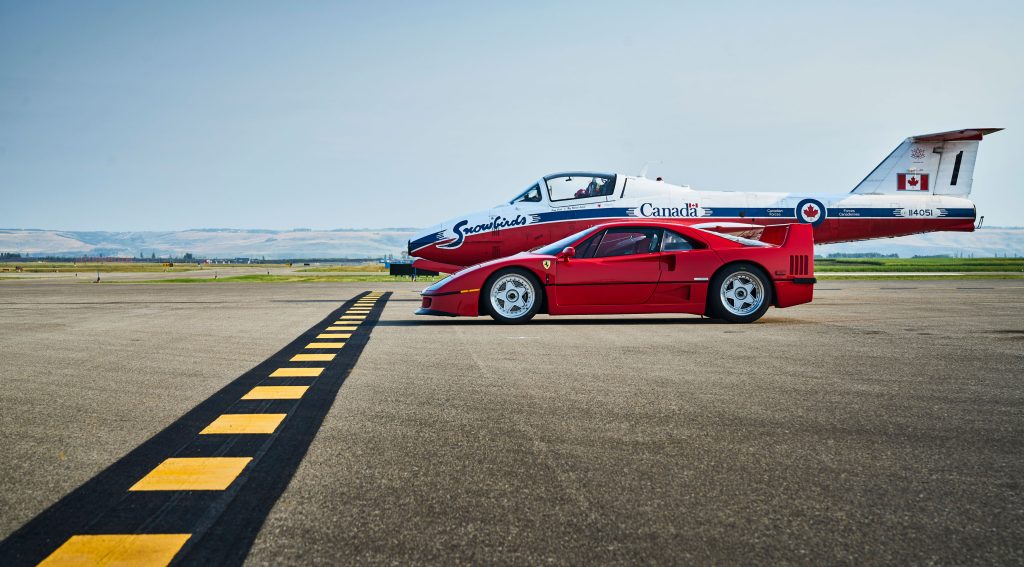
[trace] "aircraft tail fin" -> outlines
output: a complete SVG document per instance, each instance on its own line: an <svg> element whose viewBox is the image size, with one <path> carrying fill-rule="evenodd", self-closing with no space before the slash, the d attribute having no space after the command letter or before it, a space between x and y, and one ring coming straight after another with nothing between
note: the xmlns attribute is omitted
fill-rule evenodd
<svg viewBox="0 0 1024 567"><path fill-rule="evenodd" d="M948 195L966 197L971 193L974 167L980 142L984 136L1002 130L1001 128L976 128L912 136L905 140L850 192L862 194L921 194Z"/></svg>

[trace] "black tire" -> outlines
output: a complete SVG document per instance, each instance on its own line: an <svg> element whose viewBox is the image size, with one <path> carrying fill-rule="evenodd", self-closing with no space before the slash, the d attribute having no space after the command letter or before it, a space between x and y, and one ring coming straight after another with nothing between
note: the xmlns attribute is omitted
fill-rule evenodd
<svg viewBox="0 0 1024 567"><path fill-rule="evenodd" d="M481 301L487 313L496 321L506 324L519 324L529 322L538 312L544 299L542 285L533 274L526 269L513 267L500 270L490 276L481 291ZM503 289L496 290L496 286Z"/></svg>
<svg viewBox="0 0 1024 567"><path fill-rule="evenodd" d="M761 268L749 263L742 262L729 265L721 270L711 279L708 289L708 315L732 323L751 323L761 318L772 303L772 283Z"/></svg>

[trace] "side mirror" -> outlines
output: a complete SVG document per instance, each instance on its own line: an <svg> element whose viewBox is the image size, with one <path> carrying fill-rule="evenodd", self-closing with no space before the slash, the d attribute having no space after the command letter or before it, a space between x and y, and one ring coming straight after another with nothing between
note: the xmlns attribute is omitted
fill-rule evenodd
<svg viewBox="0 0 1024 567"><path fill-rule="evenodd" d="M560 254L556 255L558 259L566 262L571 258L575 257L575 248L571 246L567 246Z"/></svg>

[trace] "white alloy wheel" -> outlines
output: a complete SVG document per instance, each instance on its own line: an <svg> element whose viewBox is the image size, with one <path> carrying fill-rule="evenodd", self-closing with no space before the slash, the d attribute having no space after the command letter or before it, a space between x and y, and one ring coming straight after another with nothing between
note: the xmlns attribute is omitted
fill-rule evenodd
<svg viewBox="0 0 1024 567"><path fill-rule="evenodd" d="M723 282L720 289L721 306L731 314L740 317L745 317L757 312L765 302L765 292L764 285L759 277L747 271L738 271L729 275Z"/></svg>
<svg viewBox="0 0 1024 567"><path fill-rule="evenodd" d="M534 283L527 277L518 273L512 272L499 276L492 284L489 291L489 303L493 312L508 320L517 320L525 317L529 318L534 312L533 308L538 299Z"/></svg>

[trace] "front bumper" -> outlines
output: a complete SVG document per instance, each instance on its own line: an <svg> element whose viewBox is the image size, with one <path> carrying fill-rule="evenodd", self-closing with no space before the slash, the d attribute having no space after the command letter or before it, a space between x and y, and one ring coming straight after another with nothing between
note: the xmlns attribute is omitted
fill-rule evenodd
<svg viewBox="0 0 1024 567"><path fill-rule="evenodd" d="M421 308L414 313L417 315L446 316L447 317L456 317L456 314L438 310L425 308Z"/></svg>
<svg viewBox="0 0 1024 567"><path fill-rule="evenodd" d="M446 292L430 294L421 294L421 307L415 314L422 315L465 316L475 317L479 315L479 290L465 290L457 292Z"/></svg>

